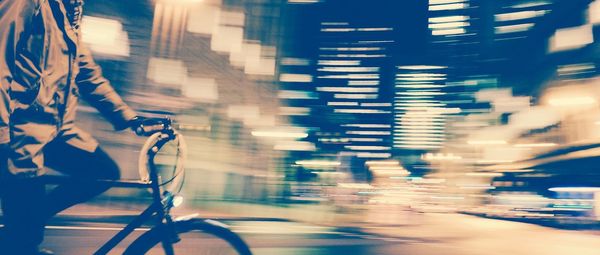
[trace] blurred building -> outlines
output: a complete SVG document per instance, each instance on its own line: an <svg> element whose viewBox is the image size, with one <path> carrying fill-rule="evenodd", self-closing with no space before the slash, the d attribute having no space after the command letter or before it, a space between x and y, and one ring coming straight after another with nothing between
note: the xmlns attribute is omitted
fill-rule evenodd
<svg viewBox="0 0 600 255"><path fill-rule="evenodd" d="M429 203L452 204L459 200L469 204L488 202L507 204L517 201L532 201L537 206L548 205L549 197L571 198L562 193L564 186L597 186L595 168L600 135L597 131L600 98L597 88L599 2L587 0L519 0L501 1L467 0L392 1L328 0L246 1L238 0L106 2L87 0L83 35L108 77L129 103L146 114L173 116L189 140L190 150L188 193L190 197L270 202L301 192L307 200L319 200L325 184L349 193L358 201L370 201L355 191L362 190L364 195L386 186L377 202L414 201L427 197ZM141 141L124 134L113 136L89 107L82 107L82 125L94 132L127 171L125 176L136 177L135 151ZM578 191L587 209L596 189ZM393 198L386 197L399 187L405 190ZM355 184L370 181L373 185Z"/></svg>
<svg viewBox="0 0 600 255"><path fill-rule="evenodd" d="M170 116L176 120L179 129L186 135L190 149L187 165L188 181L186 187L187 198L206 198L235 200L268 201L281 195L281 187L272 183L281 175L283 152L275 149L275 143L270 136L272 130L289 126L286 118L281 118L278 112L280 104L275 80L277 47L280 39L280 1L185 1L146 1L106 2L89 0L86 5L82 39L89 44L98 62L103 66L105 74L128 103L144 115ZM125 171L124 176L136 178L136 149L141 145L139 139L123 134L116 136L104 131L109 130L92 111L84 107L80 122L105 144Z"/></svg>
<svg viewBox="0 0 600 255"><path fill-rule="evenodd" d="M285 13L281 60L279 64L280 75L279 80L284 94L280 95L289 106L291 121L310 130L309 142L314 143L317 150L313 152L294 153L293 159L326 159L346 164L356 174L366 171L365 161L390 159L397 153L394 148L394 80L398 61L406 61L420 55L424 49L426 34L425 4L421 1L332 1L289 1Z"/></svg>
<svg viewBox="0 0 600 255"><path fill-rule="evenodd" d="M569 214L588 217L594 213L593 206L597 183L596 168L598 135L596 126L598 113L596 82L597 78L595 49L597 44L595 16L598 3L590 1L514 1L491 5L487 8L492 15L493 30L482 41L490 52L481 54L481 58L475 62L482 72L495 76L497 89L476 90L472 93L474 102L488 102L491 106L488 113L466 114L451 132L457 134L444 148L441 154L428 157L442 176L449 178L448 187L455 189L451 192L469 194L500 208L500 212L525 217L552 217L553 213L558 217ZM445 160L444 156L451 154L457 157L451 160ZM481 194L493 194L491 198Z"/></svg>

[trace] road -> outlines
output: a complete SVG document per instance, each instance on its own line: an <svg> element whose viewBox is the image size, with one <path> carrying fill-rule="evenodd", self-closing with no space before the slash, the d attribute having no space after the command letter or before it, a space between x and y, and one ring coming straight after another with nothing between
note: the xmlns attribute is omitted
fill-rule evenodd
<svg viewBox="0 0 600 255"><path fill-rule="evenodd" d="M351 233L338 231L334 228L318 226L307 224L283 221L242 221L230 220L225 222L232 226L233 230L242 235L251 246L254 253L268 255L329 254L399 254L397 253L388 253L393 250L401 250L401 246L414 240L380 237L363 233ZM50 225L47 230L45 242L43 246L63 255L76 255L91 254L104 242L117 232L117 227L110 225L96 225L82 226L66 226ZM192 250L200 246L211 246L213 240L201 235L193 234L185 236L184 246ZM110 254L122 254L127 244L142 232L138 231Z"/></svg>
<svg viewBox="0 0 600 255"><path fill-rule="evenodd" d="M232 219L225 221L235 231L241 234L251 246L255 254L264 255L296 255L359 254L464 255L498 255L502 254L521 255L560 255L566 254L589 255L600 255L600 237L597 233L559 230L529 224L479 218L471 216L450 214L431 215L427 220L421 220L422 224L410 226L401 229L382 226L375 228L364 228L365 232L293 222L283 221L238 220ZM49 227L44 245L62 255L79 255L92 254L95 249L117 231L110 225L96 225L68 226L57 224ZM186 239L190 248L197 244L208 245L208 240L198 235ZM113 254L121 254L125 246L120 246ZM190 252L184 254L196 254Z"/></svg>

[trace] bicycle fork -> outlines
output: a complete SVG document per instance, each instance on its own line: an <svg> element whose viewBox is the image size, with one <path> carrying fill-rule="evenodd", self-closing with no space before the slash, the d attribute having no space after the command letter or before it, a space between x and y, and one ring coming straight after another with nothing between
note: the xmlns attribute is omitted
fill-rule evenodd
<svg viewBox="0 0 600 255"><path fill-rule="evenodd" d="M161 209L157 211L157 227L161 228L163 234L162 245L166 255L175 255L174 252L173 244L179 242L180 240L169 212L172 207L172 198L170 194L166 194L166 199L163 199L159 184L159 178L155 164L150 164L150 177L154 203L163 205ZM153 163L156 153L153 149L149 153L149 160Z"/></svg>

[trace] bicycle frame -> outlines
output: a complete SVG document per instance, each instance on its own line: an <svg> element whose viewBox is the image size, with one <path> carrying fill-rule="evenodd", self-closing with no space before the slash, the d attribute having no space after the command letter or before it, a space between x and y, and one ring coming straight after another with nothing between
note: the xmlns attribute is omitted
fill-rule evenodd
<svg viewBox="0 0 600 255"><path fill-rule="evenodd" d="M164 139L160 140L147 152L151 163L149 166L149 182L145 183L137 181L133 182L121 181L101 181L108 183L113 187L151 188L153 200L152 204L114 236L95 252L94 255L105 255L113 249L136 229L156 215L156 227L160 228L164 235L162 245L167 255L174 255L173 244L179 241L179 239L174 228L173 220L170 215L170 210L173 206L172 201L172 196L168 194L166 201L161 191L159 182L159 178L156 167L154 163L154 159L160 148L171 139Z"/></svg>
<svg viewBox="0 0 600 255"><path fill-rule="evenodd" d="M94 182L106 184L111 187L136 188L151 189L152 195L152 203L139 215L97 250L93 255L106 255L134 231L146 222L156 220L153 227L131 243L125 252L129 254L137 255L141 252L146 252L160 242L166 255L174 255L174 244L180 241L179 232L184 233L193 229L203 231L227 242L240 254L252 255L250 248L239 236L231 231L226 225L212 220L195 219L195 214L191 217L179 217L173 221L169 211L174 207L175 193L180 192L173 189L181 189L184 180L175 178L183 178L183 170L179 156L172 178L162 184L155 161L156 156L162 147L169 142L174 140L178 141L178 150L186 150L185 142L179 134L171 128L170 122L165 122L161 131L152 133L144 131L144 135L151 135L144 145L139 158L141 180L95 180ZM43 177L46 184L61 184L69 181L69 177L47 175Z"/></svg>

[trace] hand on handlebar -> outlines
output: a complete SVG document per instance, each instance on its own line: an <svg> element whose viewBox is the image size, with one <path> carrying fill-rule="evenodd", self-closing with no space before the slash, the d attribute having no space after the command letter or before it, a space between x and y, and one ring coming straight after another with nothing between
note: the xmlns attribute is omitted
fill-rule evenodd
<svg viewBox="0 0 600 255"><path fill-rule="evenodd" d="M149 136L157 132L163 131L170 130L171 126L171 120L168 118L155 118L149 117L137 116L128 122L129 126L137 135L142 136Z"/></svg>

